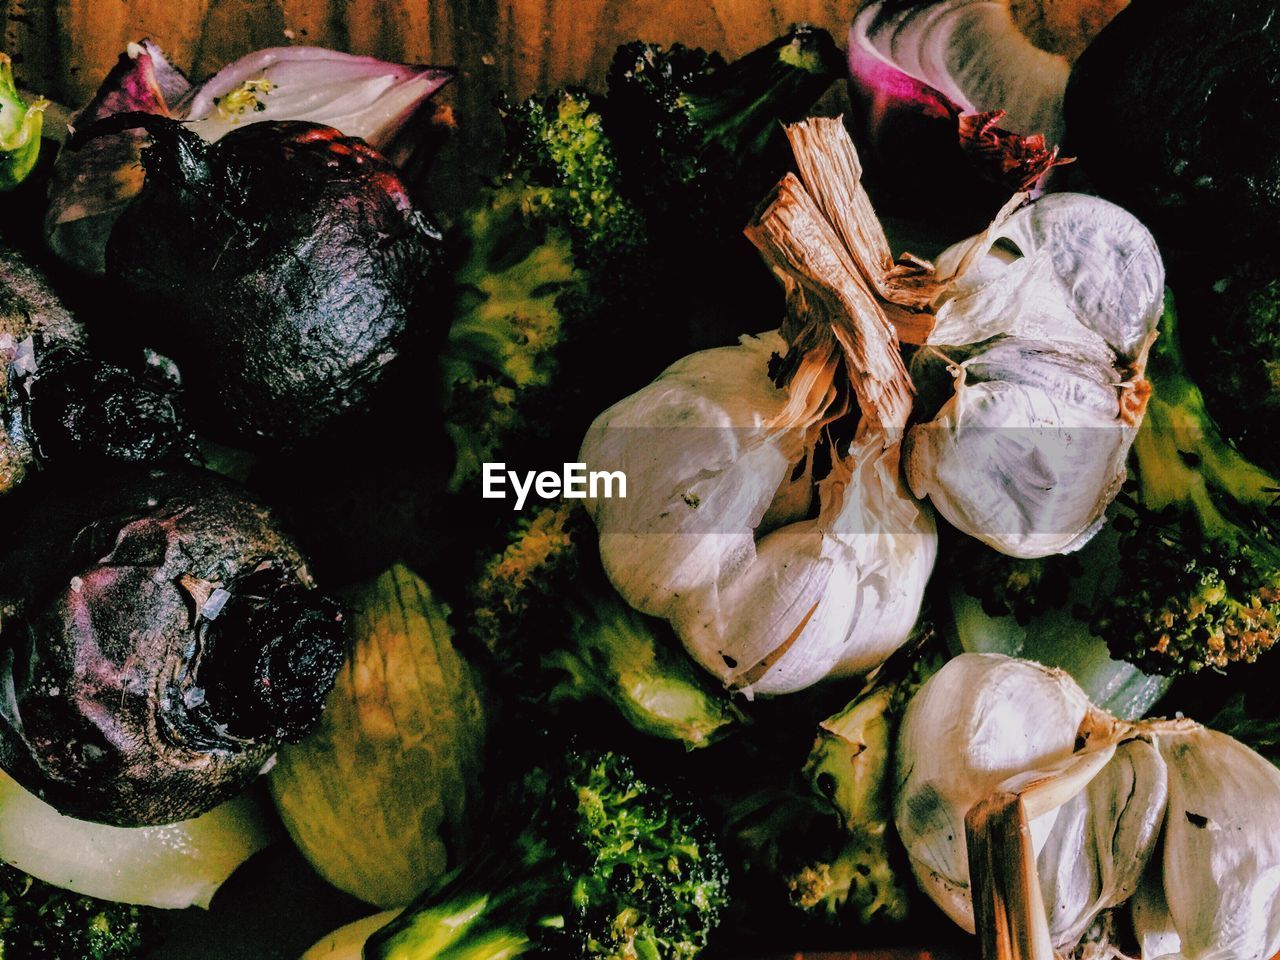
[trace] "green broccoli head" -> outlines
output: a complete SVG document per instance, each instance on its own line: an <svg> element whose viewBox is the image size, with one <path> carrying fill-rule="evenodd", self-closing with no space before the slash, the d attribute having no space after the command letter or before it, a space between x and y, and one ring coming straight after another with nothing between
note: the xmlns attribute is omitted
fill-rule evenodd
<svg viewBox="0 0 1280 960"><path fill-rule="evenodd" d="M623 45L617 50L608 75L608 126L623 160L624 170L645 207L657 221L675 229L710 220L721 233L739 232L755 203L786 168L787 156L781 124L802 118L846 68L832 37L816 27L802 25L728 65L720 55L677 44L667 48L639 42Z"/></svg>
<svg viewBox="0 0 1280 960"><path fill-rule="evenodd" d="M912 695L946 660L945 650L927 621L918 629L916 639L883 665L860 694L839 712L822 722L804 772L815 794L825 799L841 824L840 837L828 853L792 874L789 885L796 905L838 921L850 917L861 923L904 920L908 912L910 880L904 881L902 857L892 825L892 755L898 722Z"/></svg>
<svg viewBox="0 0 1280 960"><path fill-rule="evenodd" d="M550 96L500 105L508 141L502 177L463 217L452 238L454 320L441 358L445 419L457 457L450 488L455 491L478 478L482 463L550 442L555 424L563 424L580 439L571 411L590 409L591 372L605 367L592 361L583 372L580 355L589 347L596 350L612 305L624 299L625 278L640 271L619 269L619 263L637 259L647 240L643 218L621 191L615 154L589 94L564 90ZM577 372L548 389L566 365Z"/></svg>
<svg viewBox="0 0 1280 960"><path fill-rule="evenodd" d="M1195 372L1203 385L1207 407L1226 435L1246 453L1273 470L1280 466L1279 433L1274 425L1280 410L1280 277L1265 269L1245 264L1215 283L1202 304L1207 322L1201 324L1202 342L1196 344L1200 363Z"/></svg>
<svg viewBox="0 0 1280 960"><path fill-rule="evenodd" d="M464 866L438 889L427 894L366 944L365 956L375 960L501 960L518 956L577 957L586 960L683 960L697 956L706 945L729 898L726 866L706 821L687 799L641 778L628 758L618 753L571 750L561 767L537 770L526 779L524 808L534 811L511 843L493 845L489 853Z"/></svg>
<svg viewBox="0 0 1280 960"><path fill-rule="evenodd" d="M644 219L622 189L618 158L596 103L587 91L566 89L545 98L533 97L516 104L505 101L500 105L507 137L505 179L519 186L526 213L541 221L559 224L569 231L578 261L588 268L627 256L643 248L646 239Z"/></svg>
<svg viewBox="0 0 1280 960"><path fill-rule="evenodd" d="M6 865L0 865L0 957L13 960L124 960L141 956L150 934L149 926L140 907L97 900L51 886Z"/></svg>
<svg viewBox="0 0 1280 960"><path fill-rule="evenodd" d="M1183 364L1171 301L1146 371L1153 390L1133 451L1130 516L1121 520L1119 587L1096 609L1091 627L1119 655L1149 672L1173 675L1255 661L1280 638L1280 546L1276 539L1280 482L1242 456L1224 437L1206 409L1202 394Z"/></svg>
<svg viewBox="0 0 1280 960"><path fill-rule="evenodd" d="M1036 616L1065 606L1071 594L1072 582L1084 571L1080 561L1073 555L1057 555L1035 559L1021 559L1008 556L971 537L956 535L949 538L946 549L950 569L955 571L962 589L981 603L983 612L992 617L1012 616L1019 624L1026 625Z"/></svg>
<svg viewBox="0 0 1280 960"><path fill-rule="evenodd" d="M539 704L591 700L609 704L635 729L648 735L679 741L692 748L710 745L731 731L742 718L727 692L716 688L692 665L665 624L631 609L605 579L595 549L594 530L584 512L563 503L529 512L517 523L502 551L491 557L470 590L470 633L491 653L522 696Z"/></svg>

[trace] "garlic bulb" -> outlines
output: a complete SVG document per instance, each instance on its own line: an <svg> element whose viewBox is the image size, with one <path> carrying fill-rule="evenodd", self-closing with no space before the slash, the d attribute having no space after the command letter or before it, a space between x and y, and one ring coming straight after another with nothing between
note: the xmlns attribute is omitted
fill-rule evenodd
<svg viewBox="0 0 1280 960"><path fill-rule="evenodd" d="M579 458L594 468L626 471L631 488L626 499L589 499L586 504L599 530L602 564L617 590L636 609L669 620L693 657L728 686L748 693L779 694L800 690L830 676L858 673L874 668L909 637L936 554L936 535L930 513L912 499L900 477L899 443L910 411L912 388L897 350L897 337L853 263L858 256L827 218L825 198L858 188L852 144L838 121L811 121L788 129L806 181L786 177L747 231L777 272L789 292L790 316L782 331L683 358L648 386L601 413L586 435ZM850 421L850 393L861 411L852 441L841 427ZM821 457L830 467L814 481L815 462ZM776 354L778 384L769 374Z"/></svg>
<svg viewBox="0 0 1280 960"><path fill-rule="evenodd" d="M1012 776L1070 760L1081 730L1091 716L1091 704L1073 680L1065 673L997 654L963 654L951 660L918 691L904 714L897 741L894 816L919 886L958 924L972 933L974 926L964 819L969 810ZM1051 814L1030 826L1038 848L1046 842L1055 817Z"/></svg>
<svg viewBox="0 0 1280 960"><path fill-rule="evenodd" d="M981 934L986 957L1048 959L1072 951L1102 912L1127 903L1144 960L1175 956L1187 960L1269 960L1280 948L1280 842L1272 828L1280 812L1280 770L1234 739L1185 720L1119 721L1093 706L1065 673L994 654L961 654L924 684L907 708L898 736L894 818L921 887L956 922Z"/></svg>
<svg viewBox="0 0 1280 960"><path fill-rule="evenodd" d="M934 304L934 325L912 368L914 377L933 386L939 400L911 430L905 447L908 482L917 496L927 497L952 525L1010 556L1033 558L1077 550L1095 534L1125 478L1125 462L1145 409L1149 388L1142 372L1163 306L1164 270L1150 232L1122 209L1094 197L1056 193L1011 214L993 229L949 249L939 257L934 273L949 279ZM952 379L950 395L937 382Z"/></svg>

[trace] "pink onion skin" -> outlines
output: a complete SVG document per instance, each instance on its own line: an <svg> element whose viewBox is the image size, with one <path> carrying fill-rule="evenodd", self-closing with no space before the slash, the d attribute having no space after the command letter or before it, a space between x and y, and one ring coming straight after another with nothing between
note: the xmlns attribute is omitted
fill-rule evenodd
<svg viewBox="0 0 1280 960"><path fill-rule="evenodd" d="M998 127L1001 111L980 112L975 105L956 101L934 87L896 67L866 43L856 18L848 36L849 89L853 132L868 161L879 201L895 213L936 217L940 195L955 201L956 225L975 226L985 223L1013 193L1026 189L1037 195L1043 190L1050 170L1060 164L1056 147L1047 146L1040 135L1024 136Z"/></svg>
<svg viewBox="0 0 1280 960"><path fill-rule="evenodd" d="M44 229L45 241L60 258L91 273L102 274L106 241L120 211L140 191L144 177L139 160L146 133L137 130L93 138L76 149L62 149L52 170ZM183 96L191 87L185 77L168 62L159 48L147 40L130 46L104 80L91 102L68 124L71 144L96 122L118 113L139 112L170 116L169 103Z"/></svg>
<svg viewBox="0 0 1280 960"><path fill-rule="evenodd" d="M359 137L398 165L408 158L394 155L398 137L428 99L454 78L452 69L395 63L318 47L288 46L262 49L240 58L188 93L175 111L178 118L189 120L206 139L215 139L238 124L266 120L309 120L337 128L348 136ZM233 121L218 123L220 100L242 84L262 77L278 85L283 92L263 95L261 113L247 113ZM340 98L331 95L340 85L347 88ZM281 110L274 109L281 96L288 98ZM299 97L297 90L308 91Z"/></svg>

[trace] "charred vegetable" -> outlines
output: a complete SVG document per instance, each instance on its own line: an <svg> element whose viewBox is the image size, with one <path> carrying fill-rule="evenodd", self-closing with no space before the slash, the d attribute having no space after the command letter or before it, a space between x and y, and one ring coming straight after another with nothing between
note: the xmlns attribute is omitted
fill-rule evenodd
<svg viewBox="0 0 1280 960"><path fill-rule="evenodd" d="M213 141L244 125L266 121L305 120L331 125L350 137L359 137L400 166L417 162L428 141L422 134L431 112L422 105L453 76L448 70L428 66L397 64L322 48L292 45L258 50L240 58L194 87L152 41L129 43L87 107L72 120L71 127L81 132L109 116L135 111L182 120L205 140ZM86 272L102 274L106 244L115 220L143 185L144 177L139 161L144 135L136 130L96 138L83 149L61 152L54 166L44 227L46 241L55 254Z"/></svg>
<svg viewBox="0 0 1280 960"><path fill-rule="evenodd" d="M1 559L0 681L9 692L0 711L0 765L23 785L69 816L126 826L166 823L198 815L245 788L282 741L299 739L316 723L345 651L342 615L335 604L316 591L301 556L266 511L234 486L210 474L129 469L85 485L81 476L48 479L31 495L12 501L3 528L14 533Z"/></svg>
<svg viewBox="0 0 1280 960"><path fill-rule="evenodd" d="M37 365L35 353L37 344L78 345L85 339L82 327L61 303L43 276L13 250L0 245L0 494L20 483L33 463L35 454L27 421L27 396L21 381L35 372Z"/></svg>
<svg viewBox="0 0 1280 960"><path fill-rule="evenodd" d="M153 140L142 156L147 183L116 223L107 251L107 269L148 301L142 335L182 366L193 411L211 433L259 444L278 444L316 436L341 415L366 407L392 361L433 323L419 297L432 264L438 233L412 203L393 166L372 148L329 127L298 121L261 122L238 128L212 145L177 121L149 115L125 113L94 128L105 132L132 127L146 128Z"/></svg>
<svg viewBox="0 0 1280 960"><path fill-rule="evenodd" d="M156 365L137 372L103 362L86 351L82 326L63 306L42 275L15 252L0 245L0 494L16 486L34 464L88 459L147 463L191 453L193 443L177 398L177 386Z"/></svg>

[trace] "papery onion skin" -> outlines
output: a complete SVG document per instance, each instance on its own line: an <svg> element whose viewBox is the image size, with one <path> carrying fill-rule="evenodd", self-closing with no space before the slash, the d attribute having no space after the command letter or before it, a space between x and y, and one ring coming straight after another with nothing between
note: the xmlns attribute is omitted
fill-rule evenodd
<svg viewBox="0 0 1280 960"><path fill-rule="evenodd" d="M1039 49L1019 31L1006 3L999 0L947 0L913 5L884 0L863 6L850 28L848 47L853 122L886 204L891 208L937 216L935 197L946 195L955 198L950 216L966 222L992 214L1014 191L1042 189L1051 169L1060 163L1056 149L1062 135L1060 103L1069 70L1064 56Z"/></svg>

